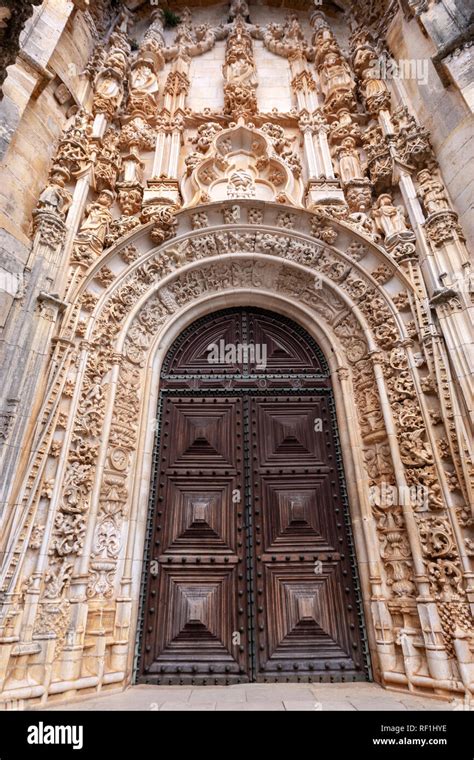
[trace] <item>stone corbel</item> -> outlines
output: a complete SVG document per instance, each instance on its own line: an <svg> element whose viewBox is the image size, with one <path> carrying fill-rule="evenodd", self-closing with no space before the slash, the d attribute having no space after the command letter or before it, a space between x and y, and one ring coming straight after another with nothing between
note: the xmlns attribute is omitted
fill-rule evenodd
<svg viewBox="0 0 474 760"><path fill-rule="evenodd" d="M158 245L175 234L176 225L175 214L181 205L181 199L178 180L164 176L148 180L147 185L144 191L141 218L142 223L154 222L150 233L153 241Z"/></svg>
<svg viewBox="0 0 474 760"><path fill-rule="evenodd" d="M345 198L338 179L333 178L319 177L308 181L306 196L306 206L310 209L316 206L331 204L345 206Z"/></svg>
<svg viewBox="0 0 474 760"><path fill-rule="evenodd" d="M462 305L459 299L459 293L453 288L446 287L436 290L433 294L430 300L430 304L435 307L443 305L447 305L450 311L460 310L462 309Z"/></svg>
<svg viewBox="0 0 474 760"><path fill-rule="evenodd" d="M416 250L416 238L413 232L409 230L405 232L401 232L393 234L386 238L384 245L388 252L398 264L403 261L414 260L418 258Z"/></svg>
<svg viewBox="0 0 474 760"><path fill-rule="evenodd" d="M38 301L41 303L46 303L56 308L60 313L64 311L68 304L60 298L57 293L48 293L42 290L38 295Z"/></svg>
<svg viewBox="0 0 474 760"><path fill-rule="evenodd" d="M427 236L430 241L435 247L439 247L448 242L455 241L460 241L465 242L465 238L461 227L458 221L457 214L451 210L443 210L432 214L425 220L424 228Z"/></svg>
<svg viewBox="0 0 474 760"><path fill-rule="evenodd" d="M28 68L32 69L37 77L37 81L31 95L32 99L35 100L39 97L46 87L54 78L55 74L48 69L42 66L31 56L24 50L20 50L18 57Z"/></svg>
<svg viewBox="0 0 474 760"><path fill-rule="evenodd" d="M66 231L66 227L63 221L55 214L51 212L43 210L35 210L33 225L34 231L38 238L39 243L53 249L55 249L62 245L65 239Z"/></svg>

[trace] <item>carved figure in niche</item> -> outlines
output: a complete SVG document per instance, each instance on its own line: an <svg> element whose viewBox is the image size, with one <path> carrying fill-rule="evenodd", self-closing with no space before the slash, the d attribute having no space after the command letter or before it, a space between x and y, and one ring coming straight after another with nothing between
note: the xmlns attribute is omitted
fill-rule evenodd
<svg viewBox="0 0 474 760"><path fill-rule="evenodd" d="M110 210L115 198L114 192L103 190L95 201L87 205L85 212L85 218L79 231L79 235L92 235L96 238L103 244L108 231L109 226L112 220L112 215Z"/></svg>
<svg viewBox="0 0 474 760"><path fill-rule="evenodd" d="M353 122L349 109L345 108L341 108L338 112L336 120L332 124L330 129L331 135L331 140L336 141L342 140L348 137L352 137L360 139L360 128L357 124Z"/></svg>
<svg viewBox="0 0 474 760"><path fill-rule="evenodd" d="M226 61L223 67L224 76L227 82L245 84L256 86L258 80L252 54L252 49L250 40L247 34L239 25L236 30L229 39L226 57Z"/></svg>
<svg viewBox="0 0 474 760"><path fill-rule="evenodd" d="M443 183L429 170L425 169L418 173L417 177L420 184L419 191L423 204L428 215L440 211L449 210L450 206Z"/></svg>
<svg viewBox="0 0 474 760"><path fill-rule="evenodd" d="M353 89L354 85L348 65L342 59L340 55L335 53L330 53L326 58L320 69L320 73L322 88L326 95L337 89Z"/></svg>
<svg viewBox="0 0 474 760"><path fill-rule="evenodd" d="M295 13L291 13L286 17L285 30L285 42L294 42L298 43L304 41L304 36L299 22L298 17Z"/></svg>
<svg viewBox="0 0 474 760"><path fill-rule="evenodd" d="M96 82L95 89L96 94L110 100L120 97L122 90L122 84L115 71L106 70L104 73L98 75Z"/></svg>
<svg viewBox="0 0 474 760"><path fill-rule="evenodd" d="M355 140L351 137L347 137L342 142L342 144L338 152L339 164L339 172L342 183L346 183L355 178L361 179L364 177L360 163L359 154L357 149Z"/></svg>
<svg viewBox="0 0 474 760"><path fill-rule="evenodd" d="M65 182L69 177L69 173L65 170L58 167L53 167L48 185L44 189L39 197L37 206L38 210L44 210L58 215L61 219L65 218L67 212L71 205L72 201L71 194L64 188Z"/></svg>
<svg viewBox="0 0 474 760"><path fill-rule="evenodd" d="M253 78L255 73L255 68L251 59L247 52L245 46L238 44L234 44L229 51L226 64L224 70L226 80L230 82L246 82Z"/></svg>
<svg viewBox="0 0 474 760"><path fill-rule="evenodd" d="M382 94L384 95L388 93L388 89L384 81L375 77L370 75L365 79L364 84L365 95L367 99L373 98Z"/></svg>
<svg viewBox="0 0 474 760"><path fill-rule="evenodd" d="M158 91L158 83L152 62L146 59L140 59L132 65L129 80L131 89L152 94Z"/></svg>
<svg viewBox="0 0 474 760"><path fill-rule="evenodd" d="M377 230L382 233L386 237L399 233L407 232L404 210L402 206L394 206L392 198L390 194L381 194L374 205L373 214Z"/></svg>
<svg viewBox="0 0 474 760"><path fill-rule="evenodd" d="M82 410L84 415L88 413L89 411L98 409L98 408L103 397L102 378L98 375L94 375L90 382L89 389L85 395L81 403L82 405Z"/></svg>

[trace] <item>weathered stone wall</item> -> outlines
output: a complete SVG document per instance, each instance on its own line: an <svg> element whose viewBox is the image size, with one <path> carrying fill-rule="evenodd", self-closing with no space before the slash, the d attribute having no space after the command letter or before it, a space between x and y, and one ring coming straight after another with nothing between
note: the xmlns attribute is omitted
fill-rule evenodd
<svg viewBox="0 0 474 760"><path fill-rule="evenodd" d="M416 77L403 79L401 83L408 103L423 125L430 131L433 145L454 207L458 213L471 247L474 243L474 221L472 211L472 202L474 183L474 139L473 120L474 98L474 78L472 60L472 48L464 45L455 49L444 64L445 68L443 76L442 61L436 67L432 60L439 50L432 39L422 32L419 19L408 20L400 13L390 27L387 39L390 49L396 59L426 61L427 81L422 83ZM444 28L446 45L451 39L453 32L443 15L444 22L440 22L436 30L440 40ZM438 5L429 12L434 13Z"/></svg>
<svg viewBox="0 0 474 760"><path fill-rule="evenodd" d="M0 231L1 237L0 272L12 273L11 288L26 282L22 278L28 263L31 238L32 213L41 190L44 186L57 142L66 122L68 109L83 96L83 78L76 75L83 71L93 48L92 33L81 12L74 12L73 3L60 0L49 0L34 11L23 32L21 54L14 65L10 66L4 88L4 97L0 104L0 152L2 160L0 171ZM5 325L14 294L6 293L2 299L1 326ZM54 94L62 82L66 84L71 94L66 105L61 105Z"/></svg>

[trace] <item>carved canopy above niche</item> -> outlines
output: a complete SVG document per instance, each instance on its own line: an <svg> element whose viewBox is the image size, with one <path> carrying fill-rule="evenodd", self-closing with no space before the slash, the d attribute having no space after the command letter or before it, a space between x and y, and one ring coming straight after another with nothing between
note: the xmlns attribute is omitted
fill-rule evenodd
<svg viewBox="0 0 474 760"><path fill-rule="evenodd" d="M213 138L209 149L204 156L202 153L192 153L187 162L188 172L182 183L181 191L185 203L190 206L208 202L244 198L251 198L302 206L302 187L287 164L280 158L275 155L270 138L251 124L245 125L242 118L239 123L217 133Z"/></svg>

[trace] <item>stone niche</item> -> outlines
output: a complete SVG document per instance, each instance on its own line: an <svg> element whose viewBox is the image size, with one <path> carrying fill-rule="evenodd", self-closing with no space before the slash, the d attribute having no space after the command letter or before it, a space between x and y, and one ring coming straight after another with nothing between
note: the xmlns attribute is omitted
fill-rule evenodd
<svg viewBox="0 0 474 760"><path fill-rule="evenodd" d="M196 164L190 166L190 176L186 177L182 184L182 194L187 204L193 206L203 202L230 200L242 198L254 198L258 200L283 202L300 205L301 190L290 168L284 161L273 154L270 140L266 135L249 124L240 123L218 133L214 138L209 151L205 157L196 155Z"/></svg>

